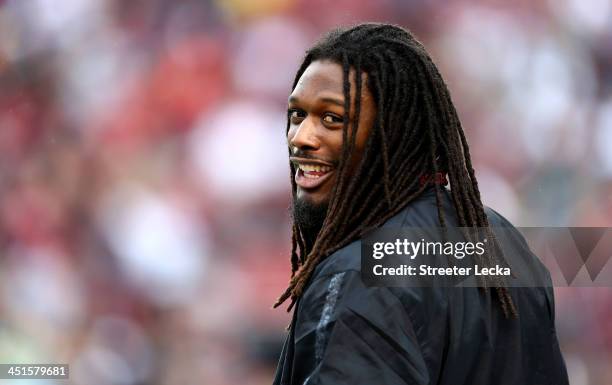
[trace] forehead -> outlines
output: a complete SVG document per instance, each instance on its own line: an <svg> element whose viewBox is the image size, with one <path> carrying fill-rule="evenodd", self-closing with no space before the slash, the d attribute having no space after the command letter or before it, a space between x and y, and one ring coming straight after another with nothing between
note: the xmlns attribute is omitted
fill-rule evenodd
<svg viewBox="0 0 612 385"><path fill-rule="evenodd" d="M289 97L289 103L296 102L303 102L319 100L326 101L333 101L334 104L339 104L344 98L344 74L343 67L339 64L331 60L324 59L313 61L305 70L298 81L295 88ZM375 102L374 101L368 85L368 76L366 72L361 72L362 87L360 97L363 108L375 107L369 105ZM356 73L355 69L351 67L349 71L350 95L351 103L355 103L356 79Z"/></svg>
<svg viewBox="0 0 612 385"><path fill-rule="evenodd" d="M290 98L297 97L301 98L315 95L324 92L343 96L343 70L341 65L331 61L322 61L318 60L312 62L306 69L298 81L295 88L290 97Z"/></svg>

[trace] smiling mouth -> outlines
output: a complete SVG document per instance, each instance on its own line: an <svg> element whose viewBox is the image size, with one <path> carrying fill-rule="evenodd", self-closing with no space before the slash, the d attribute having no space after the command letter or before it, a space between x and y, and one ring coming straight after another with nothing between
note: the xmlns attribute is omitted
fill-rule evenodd
<svg viewBox="0 0 612 385"><path fill-rule="evenodd" d="M332 166L310 162L293 161L296 167L295 181L298 186L304 189L315 189L325 182L333 173L334 168Z"/></svg>
<svg viewBox="0 0 612 385"><path fill-rule="evenodd" d="M333 169L329 166L325 166L315 165L303 164L298 166L299 169L306 178L311 179L317 179L323 176Z"/></svg>

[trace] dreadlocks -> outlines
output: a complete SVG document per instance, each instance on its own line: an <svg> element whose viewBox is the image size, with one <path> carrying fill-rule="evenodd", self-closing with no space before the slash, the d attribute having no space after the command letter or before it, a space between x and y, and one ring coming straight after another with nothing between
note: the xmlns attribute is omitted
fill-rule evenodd
<svg viewBox="0 0 612 385"><path fill-rule="evenodd" d="M278 306L290 298L289 312L300 297L316 266L327 256L380 225L395 215L427 188L427 184L421 183L423 176L447 174L450 184L450 190L460 227L489 227L471 161L468 145L462 127L445 83L422 44L401 27L384 24L367 23L346 29L338 29L329 33L307 52L294 80L292 90L308 66L315 60L330 60L341 65L343 69L344 116L343 121L343 148L338 167L338 176L332 192L325 219L314 243L310 245L305 241L304 233L297 223L293 223L291 262L292 270L291 279L287 288L274 305ZM367 84L376 104L376 120L365 146L363 156L353 175L346 176L350 157L354 149L360 110L360 97L363 85L360 75L364 71L367 75ZM493 286L505 316L516 316L516 309L501 277L481 277L480 286L486 291ZM349 120L351 103L349 75L351 68L356 72L354 116L351 127ZM439 223L444 228L446 224L442 209L441 186L435 186ZM496 253L485 253L480 263L494 265ZM297 183L291 178L293 198L296 198ZM291 175L295 174L295 166L290 163Z"/></svg>

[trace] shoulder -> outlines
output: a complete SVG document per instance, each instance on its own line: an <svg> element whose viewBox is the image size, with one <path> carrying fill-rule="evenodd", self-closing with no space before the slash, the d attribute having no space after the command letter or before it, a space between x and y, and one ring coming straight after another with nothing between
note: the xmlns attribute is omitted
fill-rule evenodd
<svg viewBox="0 0 612 385"><path fill-rule="evenodd" d="M438 211L439 207L434 189L428 189L397 214L382 225L381 228L414 227L439 227ZM361 239L358 239L339 249L323 260L316 268L313 275L313 281L327 278L341 272L361 272ZM538 270L547 275L544 267L536 256L532 253L524 236L514 225L498 212L492 208L485 206L485 214L494 233L499 235L512 245L513 249L519 253L523 259L530 260L532 264L538 265ZM440 194L441 198L440 204L447 226L458 226L457 216L449 190L443 189Z"/></svg>

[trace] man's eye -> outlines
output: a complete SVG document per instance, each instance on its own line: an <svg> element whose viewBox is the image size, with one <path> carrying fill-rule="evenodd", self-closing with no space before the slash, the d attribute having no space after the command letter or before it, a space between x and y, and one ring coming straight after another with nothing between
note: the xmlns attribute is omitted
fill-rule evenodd
<svg viewBox="0 0 612 385"><path fill-rule="evenodd" d="M297 121L304 118L306 115L304 111L296 109L289 109L288 112L288 117L292 122Z"/></svg>
<svg viewBox="0 0 612 385"><path fill-rule="evenodd" d="M338 115L331 114L327 114L323 117L323 121L326 123L334 124L343 122L343 117L338 116Z"/></svg>

